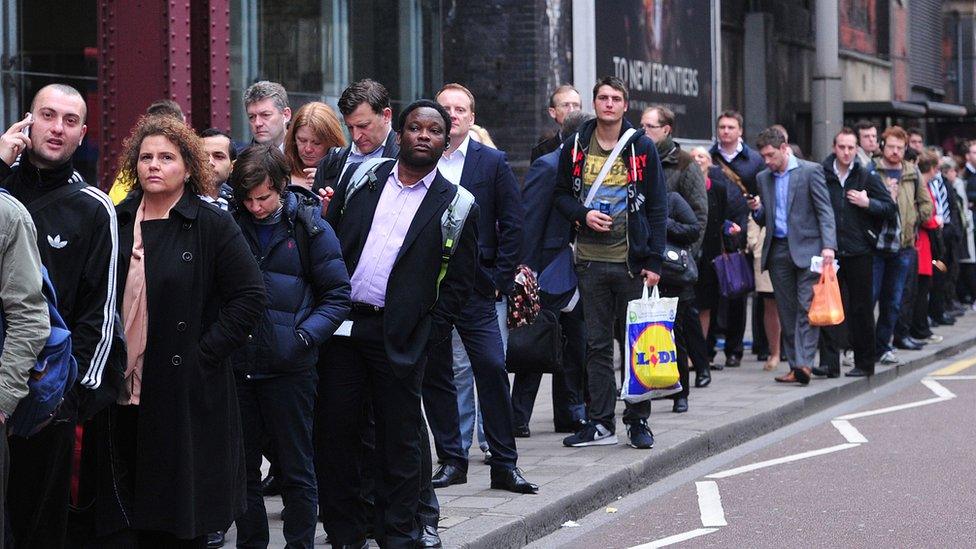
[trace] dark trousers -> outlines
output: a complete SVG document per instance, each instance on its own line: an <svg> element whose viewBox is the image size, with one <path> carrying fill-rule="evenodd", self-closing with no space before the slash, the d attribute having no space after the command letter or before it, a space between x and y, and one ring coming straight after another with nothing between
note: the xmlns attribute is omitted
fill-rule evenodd
<svg viewBox="0 0 976 549"><path fill-rule="evenodd" d="M9 527L13 534L16 548L37 548L42 549L64 547L66 536L71 470L71 460L75 437L75 421L58 419L30 438L13 437L9 438L10 463L7 492Z"/></svg>
<svg viewBox="0 0 976 549"><path fill-rule="evenodd" d="M317 517L318 494L313 459L312 424L316 393L317 376L313 368L305 371L258 379L237 375L237 390L240 408L244 441L247 485L247 508L244 514L236 520L238 547L267 547L269 540L268 523L261 486L261 467L263 442L269 439L277 457L276 477L280 485L284 507L282 512L283 532L287 547L313 547Z"/></svg>
<svg viewBox="0 0 976 549"><path fill-rule="evenodd" d="M576 268L579 281L580 297L583 305L587 339L586 362L587 381L590 398L589 419L601 424L611 431L615 431L615 406L618 393L613 362L613 325L615 318L625 325L627 302L642 297L642 278L632 276L624 263L610 263L590 261L577 264ZM649 400L638 403L626 403L623 421L627 425L649 417L651 407Z"/></svg>
<svg viewBox="0 0 976 549"><path fill-rule="evenodd" d="M578 303L572 312L559 314L559 320L564 337L562 370L552 374L553 423L557 431L575 429L579 421L585 421L585 405L583 401L583 367L585 356L585 327L582 309L582 304ZM520 373L515 375L512 390L513 421L516 426L529 425L535 401L542 378L542 373Z"/></svg>
<svg viewBox="0 0 976 549"><path fill-rule="evenodd" d="M897 340L903 339L911 335L910 333L914 317L918 279L918 253L913 247L908 254L908 269L905 277L905 281L898 318L895 325L894 338Z"/></svg>
<svg viewBox="0 0 976 549"><path fill-rule="evenodd" d="M874 257L873 290L873 302L879 306L879 313L876 325L875 338L876 353L879 357L884 353L891 350L892 336L899 318L902 306L902 300L909 273L912 258L915 253L914 248L904 248L896 254L886 255L878 255Z"/></svg>
<svg viewBox="0 0 976 549"><path fill-rule="evenodd" d="M489 466L507 469L515 469L517 460L517 451L513 431L513 415L509 381L505 366L505 360L494 300L476 293L464 304L455 326L470 360L484 423L484 429L491 455L488 459ZM458 405L456 397L448 401L444 400L446 391L427 392L425 387L424 400L438 455L450 455L445 447L445 440L450 440L460 432ZM429 368L438 372L452 370L453 358L452 342L450 338L432 348L429 354ZM467 468L467 457L463 457L458 463L462 468Z"/></svg>
<svg viewBox="0 0 976 549"><path fill-rule="evenodd" d="M933 335L929 325L928 317L929 305L929 295L933 280L933 276L923 275L918 275L917 278L914 307L909 333L913 338L925 340Z"/></svg>
<svg viewBox="0 0 976 549"><path fill-rule="evenodd" d="M436 453L439 461L464 469L467 469L467 455L462 449L459 418L457 389L454 383L453 361L429 360L426 366L422 385L423 403L433 435ZM453 353L451 336L443 344ZM437 420L431 421L434 416Z"/></svg>
<svg viewBox="0 0 976 549"><path fill-rule="evenodd" d="M323 350L330 361L330 366L321 370L320 423L317 427L323 434L325 455L322 461L325 490L322 494L325 528L336 545L362 542L366 532L366 516L361 494L362 466L372 461L376 496L374 533L381 546L412 549L419 539L421 527L418 517L418 504L425 489L429 489L430 463L421 410L421 387L425 363L424 357L408 372L393 368L386 353L383 332L383 313L365 315L354 310L350 317L353 322L351 337L332 337ZM375 424L375 451L373 460L365 459L361 431L365 426L364 401L371 402Z"/></svg>
<svg viewBox="0 0 976 549"><path fill-rule="evenodd" d="M967 303L972 303L976 297L976 264L970 263L959 263L959 275L956 288L957 294L957 298L960 302Z"/></svg>
<svg viewBox="0 0 976 549"><path fill-rule="evenodd" d="M747 318L746 296L730 299L722 297L718 308L712 311L712 320L706 342L710 357L714 357L716 353L715 349L719 332L723 333L725 337L724 355L727 359L734 356L741 359L744 347L744 335Z"/></svg>
<svg viewBox="0 0 976 549"><path fill-rule="evenodd" d="M873 274L874 256L870 254L842 257L838 259L840 268L837 274L844 302L845 322L840 325L821 328L822 344L820 350L820 367L839 374L840 368L839 351L846 347L848 340L847 333L854 334L849 339L854 355L856 368L873 374L876 356L874 338L867 335L875 333L874 309L872 300L873 292Z"/></svg>
<svg viewBox="0 0 976 549"><path fill-rule="evenodd" d="M707 371L710 366L710 361L706 344L706 340L700 324L700 313L697 307L690 301L684 310L687 319L683 324L683 331L685 338L690 366L699 374Z"/></svg>
<svg viewBox="0 0 976 549"><path fill-rule="evenodd" d="M752 305L752 314L751 325L753 342L752 340L751 351L757 356L770 354L769 345L765 329L765 300L759 293L753 294Z"/></svg>
<svg viewBox="0 0 976 549"><path fill-rule="evenodd" d="M688 345L686 335L687 327L689 323L693 324L697 323L700 331L700 322L698 318L690 318L688 311L690 307L688 299L679 299L675 320L673 326L673 335L676 347L676 355L680 381L682 388L681 392L675 394L670 398L675 399L683 397L687 399L690 393L690 382Z"/></svg>

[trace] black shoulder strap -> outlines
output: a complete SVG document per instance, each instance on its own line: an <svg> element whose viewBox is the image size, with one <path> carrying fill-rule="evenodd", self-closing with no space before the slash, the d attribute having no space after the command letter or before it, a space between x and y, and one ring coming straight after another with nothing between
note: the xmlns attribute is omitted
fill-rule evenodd
<svg viewBox="0 0 976 549"><path fill-rule="evenodd" d="M81 181L79 182L69 183L49 192L35 200L26 206L28 212L32 215L42 210L51 204L87 187L87 183Z"/></svg>

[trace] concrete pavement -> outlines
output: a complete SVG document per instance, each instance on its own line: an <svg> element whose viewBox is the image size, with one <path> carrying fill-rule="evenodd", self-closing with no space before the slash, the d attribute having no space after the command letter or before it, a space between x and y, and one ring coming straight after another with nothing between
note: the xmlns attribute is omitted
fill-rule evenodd
<svg viewBox="0 0 976 549"><path fill-rule="evenodd" d="M557 529L563 522L575 519L685 467L878 386L976 343L976 314L968 313L953 326L935 329L946 340L914 352L898 351L904 362L898 366L880 366L872 379L814 379L808 387L775 383L773 376L787 371L784 363L776 373L767 373L748 351L741 367L714 372L710 387L691 390L689 413L672 414L670 401L654 401L649 422L656 438L653 450L635 450L625 444L586 448L565 448L560 442L565 435L553 433L549 380L544 378L531 423L532 438L518 440L519 464L527 479L540 485L538 495L518 495L489 488L489 468L480 462L481 454L474 444L467 484L448 487L437 492L442 506L441 535L445 547L520 547ZM282 545L279 498L266 498L272 530L272 546ZM623 405L619 402L617 431L623 443L626 433L619 419ZM324 544L325 534L317 536L315 545ZM229 534L228 544L233 541L233 529Z"/></svg>

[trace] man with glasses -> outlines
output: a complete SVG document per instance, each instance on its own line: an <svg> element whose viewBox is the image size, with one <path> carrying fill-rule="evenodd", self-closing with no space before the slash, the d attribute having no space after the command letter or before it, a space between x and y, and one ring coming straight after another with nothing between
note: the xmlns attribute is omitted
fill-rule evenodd
<svg viewBox="0 0 976 549"><path fill-rule="evenodd" d="M550 96L548 114L561 127L567 114L581 109L581 97L577 90L569 85L560 85ZM531 161L533 162L540 157L556 150L565 138L560 129L548 137L543 137L531 152Z"/></svg>

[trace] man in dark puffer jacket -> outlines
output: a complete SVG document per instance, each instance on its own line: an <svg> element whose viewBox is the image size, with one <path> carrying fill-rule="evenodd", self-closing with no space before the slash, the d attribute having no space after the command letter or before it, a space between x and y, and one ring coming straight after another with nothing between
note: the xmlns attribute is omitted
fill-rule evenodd
<svg viewBox="0 0 976 549"><path fill-rule="evenodd" d="M276 451L284 505L284 536L289 546L312 546L317 518L317 488L313 458L312 423L317 381L316 366L320 346L333 334L350 312L350 284L336 234L321 217L319 204L286 191L289 170L283 154L275 148L256 144L243 152L236 163L230 179L238 206L235 216L263 274L270 307L244 347L234 357L244 436L248 507L246 513L236 521L239 545L267 545L269 538L267 518L260 486L263 440L269 437Z"/></svg>

